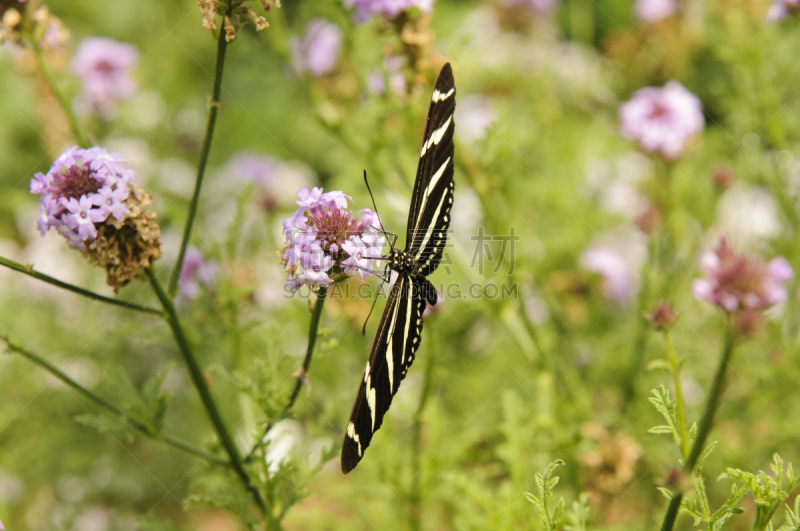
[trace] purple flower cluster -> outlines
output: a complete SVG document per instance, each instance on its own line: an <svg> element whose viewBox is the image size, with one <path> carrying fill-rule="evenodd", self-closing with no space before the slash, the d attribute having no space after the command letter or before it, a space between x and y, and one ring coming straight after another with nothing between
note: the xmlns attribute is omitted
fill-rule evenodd
<svg viewBox="0 0 800 531"><path fill-rule="evenodd" d="M430 12L433 4L433 0L345 0L344 4L346 8L356 8L355 18L356 22L362 23L368 20L371 15L378 15L389 19L393 19L403 12L413 8L417 8L424 12Z"/></svg>
<svg viewBox="0 0 800 531"><path fill-rule="evenodd" d="M772 23L784 19L791 13L800 11L800 0L774 0L767 13L766 17L766 21Z"/></svg>
<svg viewBox="0 0 800 531"><path fill-rule="evenodd" d="M215 283L217 270L217 264L212 260L206 261L200 251L194 246L187 247L178 282L181 299L195 299L200 293L201 289L201 285L207 289L212 289Z"/></svg>
<svg viewBox="0 0 800 531"><path fill-rule="evenodd" d="M787 292L783 284L793 277L793 270L784 258L778 257L765 264L762 260L739 253L730 245L726 238L722 237L716 250L707 252L702 255L700 262L707 278L696 279L691 288L696 298L719 307L724 313L733 314L755 312L761 311L786 300Z"/></svg>
<svg viewBox="0 0 800 531"><path fill-rule="evenodd" d="M389 56L383 58L383 65L390 89L394 94L401 95L405 95L407 88L407 84L402 69L404 58L400 56ZM367 87L370 93L377 96L385 94L386 86L384 80L384 74L379 71L372 71L367 77Z"/></svg>
<svg viewBox="0 0 800 531"><path fill-rule="evenodd" d="M110 119L114 113L117 101L130 98L135 92L138 86L133 76L133 70L139 58L139 52L133 45L119 42L105 37L88 37L81 41L71 63L74 71L80 77L82 84L82 93L77 103L85 109L95 111L102 119Z"/></svg>
<svg viewBox="0 0 800 531"><path fill-rule="evenodd" d="M30 192L40 195L40 217L37 225L43 236L52 227L67 239L71 248L84 250L87 241L97 237L97 224L104 223L110 216L121 222L131 213L126 203L131 186L135 185L135 173L119 165L126 160L119 155L98 147L83 149L73 146L65 151L56 159L47 173L37 173L31 181Z"/></svg>
<svg viewBox="0 0 800 531"><path fill-rule="evenodd" d="M381 256L385 239L380 233L381 223L376 213L366 209L360 211L360 218L348 210L348 200L353 200L341 191L324 192L321 188L315 187L310 191L305 187L297 194L301 200L295 201L299 206L297 211L283 221L283 228L287 244L282 253L282 262L286 267L289 275L286 286L294 292L304 283L312 288L326 287L333 282L330 274L338 270L347 275L357 270L362 280L372 275L373 267L372 258Z"/></svg>
<svg viewBox="0 0 800 531"><path fill-rule="evenodd" d="M342 41L342 34L339 27L321 18L317 18L312 20L306 28L306 32L302 40L294 39L290 43L295 69L299 72L309 71L314 77L321 77L333 71L337 63Z"/></svg>
<svg viewBox="0 0 800 531"><path fill-rule="evenodd" d="M677 159L683 154L690 140L703 130L704 122L700 100L676 81L671 81L663 88L649 87L640 89L634 93L630 100L623 104L619 110L622 136L638 141L642 149L647 152L660 154L668 159Z"/></svg>
<svg viewBox="0 0 800 531"><path fill-rule="evenodd" d="M677 5L675 0L637 0L634 9L635 14L637 18L645 22L652 23L658 22L666 19L676 13L677 9Z"/></svg>

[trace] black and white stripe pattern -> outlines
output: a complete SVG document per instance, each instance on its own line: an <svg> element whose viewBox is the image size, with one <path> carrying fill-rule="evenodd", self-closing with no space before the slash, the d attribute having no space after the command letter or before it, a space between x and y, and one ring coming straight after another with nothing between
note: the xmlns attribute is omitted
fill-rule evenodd
<svg viewBox="0 0 800 531"><path fill-rule="evenodd" d="M455 86L451 67L448 62L442 69L437 79L431 99L408 220L406 247L404 251L391 250L388 266L399 274L383 313L345 432L341 461L343 473L347 473L357 465L381 424L393 398L413 361L421 340L422 316L426 303L435 304L437 300L436 290L426 277L436 269L440 261L450 220L450 209L453 202L454 148L453 144L455 100Z"/></svg>

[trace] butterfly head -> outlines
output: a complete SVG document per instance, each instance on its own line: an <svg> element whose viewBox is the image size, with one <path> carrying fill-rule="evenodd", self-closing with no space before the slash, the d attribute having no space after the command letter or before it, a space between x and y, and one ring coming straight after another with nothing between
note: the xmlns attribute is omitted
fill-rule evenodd
<svg viewBox="0 0 800 531"><path fill-rule="evenodd" d="M387 259L387 264L390 269L402 274L410 274L415 273L417 267L415 262L412 258L410 254L403 250L395 249L393 248L389 253Z"/></svg>

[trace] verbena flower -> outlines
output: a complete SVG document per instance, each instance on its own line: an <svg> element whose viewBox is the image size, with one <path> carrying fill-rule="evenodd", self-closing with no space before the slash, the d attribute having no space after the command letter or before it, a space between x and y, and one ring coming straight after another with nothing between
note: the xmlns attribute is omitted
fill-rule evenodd
<svg viewBox="0 0 800 531"><path fill-rule="evenodd" d="M800 11L800 0L774 0L773 4L770 7L766 15L766 21L772 23L786 18L790 14Z"/></svg>
<svg viewBox="0 0 800 531"><path fill-rule="evenodd" d="M362 23L368 20L371 15L378 15L390 19L397 17L401 13L416 8L423 12L430 12L432 8L434 0L344 0L345 7L350 8L355 7L355 19L357 23Z"/></svg>
<svg viewBox="0 0 800 531"><path fill-rule="evenodd" d="M716 250L704 253L700 261L701 267L707 276L693 281L692 289L694 296L698 299L715 305L725 313L747 322L751 321L762 311L786 300L787 294L784 284L793 277L793 270L785 258L779 257L765 263L759 258L738 253L723 235Z"/></svg>
<svg viewBox="0 0 800 531"><path fill-rule="evenodd" d="M620 253L611 248L598 246L587 249L581 256L581 262L584 268L599 274L603 277L603 290L605 297L614 302L623 303L631 299L638 292L638 280L635 272Z"/></svg>
<svg viewBox="0 0 800 531"><path fill-rule="evenodd" d="M335 25L321 18L315 18L307 26L305 34L301 40L293 39L290 43L295 69L300 72L308 71L315 77L321 77L333 71L338 60L342 39L341 30Z"/></svg>
<svg viewBox="0 0 800 531"><path fill-rule="evenodd" d="M704 121L700 100L676 81L670 81L664 88L648 87L636 91L630 99L619 108L622 135L626 138L638 141L642 149L647 152L660 154L668 159L677 159L683 154L689 142L704 129Z"/></svg>
<svg viewBox="0 0 800 531"><path fill-rule="evenodd" d="M402 70L405 58L401 56L388 56L383 58L383 68L385 72L373 71L367 76L367 87L370 93L374 95L384 95L386 88L384 77L388 77L388 85L393 94L402 95L406 94L407 86L406 80Z"/></svg>
<svg viewBox="0 0 800 531"><path fill-rule="evenodd" d="M637 0L634 9L636 17L645 22L652 23L661 21L675 14L677 10L677 5L675 0Z"/></svg>
<svg viewBox="0 0 800 531"><path fill-rule="evenodd" d="M288 273L287 287L293 291L305 284L313 289L330 285L333 281L332 275L358 273L362 280L372 275L374 258L381 256L385 238L380 234L381 224L377 214L367 209L361 210L358 217L348 207L351 198L341 191L323 193L323 189L315 187L310 191L304 187L297 195L299 208L282 223L287 244L281 254L281 262L286 266Z"/></svg>
<svg viewBox="0 0 800 531"><path fill-rule="evenodd" d="M139 53L135 46L104 37L88 37L81 41L73 58L72 65L74 72L81 78L82 92L77 102L79 107L96 112L102 119L109 119L113 116L118 101L128 99L134 95L138 87L132 71L139 60Z"/></svg>
<svg viewBox="0 0 800 531"><path fill-rule="evenodd" d="M224 168L225 174L232 179L254 183L258 202L267 212L273 212L281 205L294 200L298 183L302 184L308 181L308 172L299 166L288 163L276 157L261 153L245 150L234 153Z"/></svg>
<svg viewBox="0 0 800 531"><path fill-rule="evenodd" d="M668 302L659 301L651 312L646 312L644 316L655 330L660 331L669 330L674 324L679 316Z"/></svg>
<svg viewBox="0 0 800 531"><path fill-rule="evenodd" d="M160 227L154 222L155 214L144 210L151 197L136 185L134 172L121 166L125 161L121 156L97 147L83 149L73 146L65 151L56 159L47 174L37 173L31 181L30 189L32 193L40 195L40 215L37 225L43 237L51 227L67 239L70 247L79 250L93 263L107 270L107 282L116 289L125 285L161 254L159 241Z"/></svg>
<svg viewBox="0 0 800 531"><path fill-rule="evenodd" d="M178 284L181 298L189 300L194 299L201 293L201 287L207 290L213 289L216 280L217 268L217 264L212 260L205 261L202 253L195 246L188 246L186 252L179 277Z"/></svg>

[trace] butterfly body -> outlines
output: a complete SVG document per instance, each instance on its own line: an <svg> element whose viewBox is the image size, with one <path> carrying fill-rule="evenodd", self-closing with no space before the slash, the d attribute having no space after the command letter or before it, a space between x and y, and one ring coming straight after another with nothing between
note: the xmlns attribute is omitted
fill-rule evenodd
<svg viewBox="0 0 800 531"><path fill-rule="evenodd" d="M397 273L397 279L389 295L354 403L345 433L341 462L343 472L347 473L355 467L361 459L374 434L379 428L395 394L413 362L421 341L423 321L422 316L426 303L432 305L437 302L437 293L432 283L426 278L438 267L447 238L454 187L454 148L453 143L455 99L455 86L451 67L448 62L442 69L436 81L430 104L408 219L406 244L404 250L392 249L387 257L388 268Z"/></svg>

